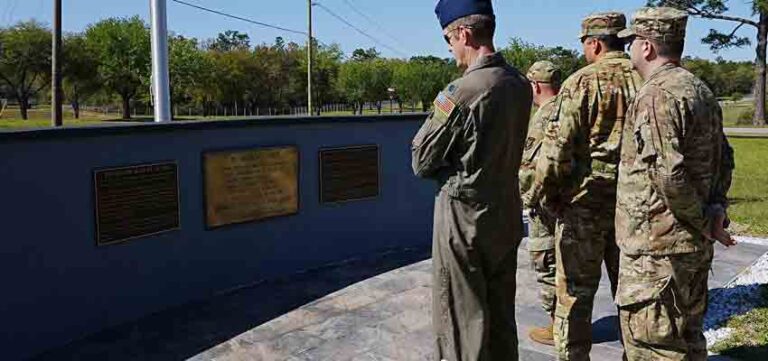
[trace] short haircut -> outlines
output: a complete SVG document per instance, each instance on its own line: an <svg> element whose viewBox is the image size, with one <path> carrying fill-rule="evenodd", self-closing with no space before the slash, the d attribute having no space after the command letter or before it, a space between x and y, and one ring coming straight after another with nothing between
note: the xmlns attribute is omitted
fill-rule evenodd
<svg viewBox="0 0 768 361"><path fill-rule="evenodd" d="M685 41L681 39L681 40L664 41L655 39L648 39L653 44L656 51L657 55L666 58L677 59L681 59L684 51Z"/></svg>
<svg viewBox="0 0 768 361"><path fill-rule="evenodd" d="M457 19L447 26L445 30L449 32L454 30L461 26L464 26L472 29L473 36L479 41L488 42L492 41L495 31L496 26L495 17L491 15L477 14L473 14Z"/></svg>
<svg viewBox="0 0 768 361"><path fill-rule="evenodd" d="M608 51L625 51L626 45L625 40L621 39L616 35L601 35L592 37L601 42L606 46Z"/></svg>

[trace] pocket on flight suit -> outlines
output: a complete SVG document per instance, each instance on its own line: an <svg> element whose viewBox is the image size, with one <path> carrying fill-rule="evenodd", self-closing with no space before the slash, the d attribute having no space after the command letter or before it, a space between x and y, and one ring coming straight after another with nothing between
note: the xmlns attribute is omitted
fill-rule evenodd
<svg viewBox="0 0 768 361"><path fill-rule="evenodd" d="M636 280L629 285L627 281L620 282L616 298L616 302L620 309L626 313L626 324L629 330L622 330L628 332L631 339L641 343L652 345L667 345L674 346L683 340L684 325L682 325L682 315L676 303L674 280L671 275L655 279L638 281Z"/></svg>

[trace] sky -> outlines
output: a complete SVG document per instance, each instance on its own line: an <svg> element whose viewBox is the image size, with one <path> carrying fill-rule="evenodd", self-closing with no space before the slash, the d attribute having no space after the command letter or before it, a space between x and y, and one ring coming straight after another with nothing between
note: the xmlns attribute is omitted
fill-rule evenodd
<svg viewBox="0 0 768 361"><path fill-rule="evenodd" d="M408 57L418 55L450 56L434 13L435 0L315 0L370 36L363 35L329 14L322 8L314 7L314 34L323 44L337 43L348 55L356 48L376 47L386 57ZM628 15L644 4L646 0L494 0L497 23L496 45L505 46L513 36L535 44L579 49L581 44L577 41L581 18L593 12L613 10L621 11ZM236 30L249 34L252 44L273 42L275 37L282 36L288 41L305 42L306 36L279 31L200 11L168 0L168 25L170 30L181 35L203 39L211 38L226 30ZM286 28L307 31L307 0L183 0L191 3ZM65 32L79 32L98 19L138 15L148 21L150 0L63 0L63 26ZM689 21L686 54L711 59L719 56L731 60L753 60L755 56L752 47L724 50L716 54L699 41L713 28L727 32L734 28L734 23L693 18ZM7 26L22 20L36 19L50 25L53 0L0 0L0 26ZM751 12L747 0L729 0L730 14L751 17ZM756 31L751 27L743 27L737 34L754 39Z"/></svg>

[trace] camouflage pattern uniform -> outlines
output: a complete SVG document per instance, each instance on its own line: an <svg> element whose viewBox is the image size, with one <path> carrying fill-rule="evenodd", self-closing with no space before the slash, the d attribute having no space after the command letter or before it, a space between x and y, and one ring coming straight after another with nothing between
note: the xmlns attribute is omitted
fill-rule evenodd
<svg viewBox="0 0 768 361"><path fill-rule="evenodd" d="M544 311L553 318L556 300L555 289L555 220L536 207L529 212L528 247L537 282L540 287L540 297ZM521 193L524 199L531 197L526 193L530 192L535 176L536 161L540 152L547 124L557 115L556 98L553 97L541 104L529 123L525 148L519 174ZM529 80L558 86L561 81L561 72L554 64L548 61L540 61L533 64L526 75Z"/></svg>
<svg viewBox="0 0 768 361"><path fill-rule="evenodd" d="M518 360L515 307L517 251L523 235L522 213L517 173L520 165L531 107L531 87L523 75L509 65L499 53L480 57L466 70L463 76L446 87L434 102L435 109L415 136L412 146L413 170L417 176L435 179L440 188L435 201L433 247L433 320L437 358L450 361L471 360Z"/></svg>
<svg viewBox="0 0 768 361"><path fill-rule="evenodd" d="M588 360L592 341L592 312L594 299L601 277L601 264L605 261L613 293L618 279L618 263L619 253L615 241L613 205L615 204L621 136L626 110L641 81L626 55L620 51L612 51L605 54L594 63L578 71L567 79L558 96L558 113L556 121L549 124L538 164L531 204L540 203L545 210L558 218L556 245L557 266L556 284L557 302L555 314L555 347L561 360ZM623 14L610 12L589 16L582 23L582 37L608 35L615 35L627 25Z"/></svg>
<svg viewBox="0 0 768 361"><path fill-rule="evenodd" d="M707 350L702 328L707 302L707 281L713 255L713 244L701 234L709 231L712 217L725 212L733 167L733 153L722 130L722 112L712 92L703 82L677 64L669 63L650 73L630 108L625 127L619 175L616 215L617 240L621 251L620 280L616 301L620 308L620 320L628 360L707 360ZM680 41L684 40L687 17L685 12L669 8L643 8L636 14L632 28L620 33L622 37L637 36L658 41Z"/></svg>

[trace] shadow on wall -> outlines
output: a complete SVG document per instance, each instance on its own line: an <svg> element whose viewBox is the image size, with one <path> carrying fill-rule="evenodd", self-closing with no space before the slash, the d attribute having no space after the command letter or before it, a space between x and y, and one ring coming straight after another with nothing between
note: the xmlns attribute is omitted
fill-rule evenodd
<svg viewBox="0 0 768 361"><path fill-rule="evenodd" d="M147 316L137 321L121 325L40 355L32 360L177 360L189 358L307 303L350 285L397 268L429 258L430 248L397 249L362 259L355 259L282 278L263 282L200 302L190 304Z"/></svg>

